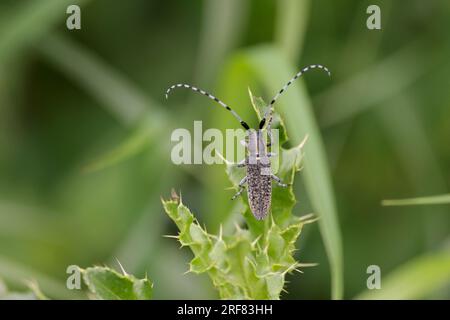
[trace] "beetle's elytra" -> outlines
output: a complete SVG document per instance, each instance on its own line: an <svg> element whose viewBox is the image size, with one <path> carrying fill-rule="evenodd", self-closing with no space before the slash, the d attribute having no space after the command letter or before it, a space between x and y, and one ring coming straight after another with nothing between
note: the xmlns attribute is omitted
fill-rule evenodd
<svg viewBox="0 0 450 320"><path fill-rule="evenodd" d="M245 190L245 185L248 185L248 199L251 211L256 219L261 220L267 216L270 210L272 193L272 179L281 187L287 187L287 185L271 172L270 158L272 153L268 152L268 148L272 144L270 132L273 118L273 106L276 101L287 88L298 78L307 71L314 69L319 69L325 71L330 76L330 71L325 67L321 65L310 65L299 71L293 78L289 80L273 98L269 104L265 113L259 124L257 129L251 129L245 121L232 109L226 104L214 96L203 90L193 86L185 84L176 84L167 89L166 94L166 99L173 88L187 88L206 96L218 103L233 114L233 115L246 130L246 144L247 154L244 160L236 165L246 168L246 176L239 182L239 191L231 198L234 199ZM267 144L263 136L263 130L267 130L268 141Z"/></svg>

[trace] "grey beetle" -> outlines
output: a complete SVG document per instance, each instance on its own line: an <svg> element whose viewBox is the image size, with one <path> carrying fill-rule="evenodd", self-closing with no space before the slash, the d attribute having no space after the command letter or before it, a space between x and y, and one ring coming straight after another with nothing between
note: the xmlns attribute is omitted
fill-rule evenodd
<svg viewBox="0 0 450 320"><path fill-rule="evenodd" d="M308 66L299 71L293 78L288 81L274 97L269 104L264 116L261 120L257 129L251 129L247 123L232 109L226 104L214 96L203 90L193 86L185 84L175 84L168 88L166 92L166 99L173 88L187 88L206 96L218 103L233 114L233 115L246 130L246 147L248 154L243 161L237 164L238 167L246 167L247 175L239 182L239 191L231 198L234 199L240 195L245 189L245 185L248 184L248 199L251 211L256 219L261 220L268 215L271 204L272 189L271 180L273 180L281 187L287 187L288 185L282 182L280 178L271 173L271 168L270 157L274 154L267 152L267 148L272 145L271 127L273 116L273 106L276 101L281 95L296 79L309 70L316 69L320 69L326 72L330 76L330 71L324 66L315 64ZM268 139L267 145L263 135L263 128L266 127Z"/></svg>

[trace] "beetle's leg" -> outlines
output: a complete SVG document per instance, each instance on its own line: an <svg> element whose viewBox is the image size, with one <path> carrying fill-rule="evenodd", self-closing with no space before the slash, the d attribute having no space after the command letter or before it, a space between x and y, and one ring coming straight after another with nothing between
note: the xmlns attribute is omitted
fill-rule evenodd
<svg viewBox="0 0 450 320"><path fill-rule="evenodd" d="M231 199L232 200L236 199L239 195L240 196L245 189L246 188L242 186L240 189Z"/></svg>
<svg viewBox="0 0 450 320"><path fill-rule="evenodd" d="M244 185L247 183L247 176L245 176L239 183L238 188L239 186L239 191L233 196L231 200L233 200L239 196L245 189Z"/></svg>
<svg viewBox="0 0 450 320"><path fill-rule="evenodd" d="M272 173L271 177L278 185L278 186L283 187L287 187L290 185L288 184L283 183L281 179L275 175L273 174Z"/></svg>

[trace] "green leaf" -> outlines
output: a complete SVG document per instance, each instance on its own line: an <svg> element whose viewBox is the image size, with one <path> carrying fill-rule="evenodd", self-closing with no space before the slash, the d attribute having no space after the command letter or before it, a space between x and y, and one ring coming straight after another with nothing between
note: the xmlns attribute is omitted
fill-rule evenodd
<svg viewBox="0 0 450 320"><path fill-rule="evenodd" d="M275 42L289 61L296 61L302 48L306 32L310 14L311 0L277 0L277 17L275 21Z"/></svg>
<svg viewBox="0 0 450 320"><path fill-rule="evenodd" d="M93 267L82 270L84 282L85 282L89 289L94 295L95 298L103 300L150 300L152 297L153 285L151 281L146 278L144 279L138 279L131 275L126 274L122 275L111 269L106 267Z"/></svg>
<svg viewBox="0 0 450 320"><path fill-rule="evenodd" d="M227 53L235 47L244 33L244 30L248 17L249 2L240 0L229 0L225 1L204 1L202 11L202 27L199 35L199 39L197 60L195 64L196 70L194 73L196 76L195 82L202 83L210 82L214 76Z"/></svg>
<svg viewBox="0 0 450 320"><path fill-rule="evenodd" d="M450 283L450 253L446 251L437 253L425 255L414 259L401 266L388 275L384 280L382 277L381 289L377 290L367 290L356 297L356 299L394 299L398 300L409 299L420 299L425 297Z"/></svg>
<svg viewBox="0 0 450 320"><path fill-rule="evenodd" d="M422 205L445 204L450 204L450 194L443 194L445 195L440 195L427 197L423 197L404 199L398 199L384 200L382 201L382 205L387 206L395 206L418 205Z"/></svg>

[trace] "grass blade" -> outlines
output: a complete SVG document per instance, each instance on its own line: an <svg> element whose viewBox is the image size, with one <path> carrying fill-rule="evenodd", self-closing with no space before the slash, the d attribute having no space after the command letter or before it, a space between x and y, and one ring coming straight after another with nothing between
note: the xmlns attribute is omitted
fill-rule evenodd
<svg viewBox="0 0 450 320"><path fill-rule="evenodd" d="M215 73L229 51L234 48L244 33L243 28L245 26L248 16L249 0L229 0L227 1L213 0L203 2L203 15L198 57L196 63L196 82L201 83L207 83L214 79Z"/></svg>
<svg viewBox="0 0 450 320"><path fill-rule="evenodd" d="M277 2L277 14L275 34L275 41L279 46L281 50L285 55L288 61L295 62L299 56L302 46L304 37L306 33L306 26L308 22L310 4L310 0L281 0Z"/></svg>
<svg viewBox="0 0 450 320"><path fill-rule="evenodd" d="M397 199L383 200L382 203L383 206L397 206L418 205L422 205L445 204L450 204L450 194L445 194L443 195L431 196L427 197L423 197L404 199Z"/></svg>

